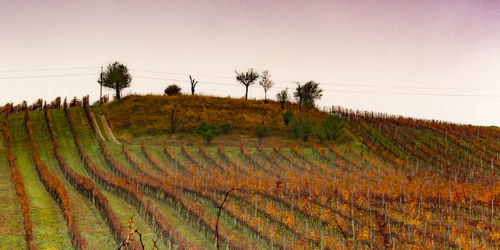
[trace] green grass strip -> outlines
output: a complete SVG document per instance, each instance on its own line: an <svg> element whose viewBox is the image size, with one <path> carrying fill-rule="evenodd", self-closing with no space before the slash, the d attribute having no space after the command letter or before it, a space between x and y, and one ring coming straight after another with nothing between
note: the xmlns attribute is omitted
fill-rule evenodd
<svg viewBox="0 0 500 250"><path fill-rule="evenodd" d="M205 236L202 232L193 226L186 220L182 217L178 210L170 206L169 206L153 197L149 196L149 198L152 202L162 213L185 237L187 239L199 246L215 246L210 239ZM115 160L120 161L126 168L132 169L132 166L127 161L124 156L121 152L121 146L115 143L107 142L106 145L109 152ZM141 147L134 147L135 150L140 151L135 154L140 154Z"/></svg>
<svg viewBox="0 0 500 250"><path fill-rule="evenodd" d="M2 201L0 204L0 213L2 216L2 220L0 220L0 248L7 246L17 249L22 249L26 247L24 235L23 216L22 218L21 206L17 197L15 187L11 177L11 170L6 155L6 150L3 133L3 130L0 130L0 192L2 195ZM0 121L4 119L4 115L0 115Z"/></svg>
<svg viewBox="0 0 500 250"><path fill-rule="evenodd" d="M43 112L44 111L37 111L33 112L30 112L30 118L32 122L32 127L35 138L35 141L42 160L46 163L49 171L61 180L64 186L67 191L75 214L74 218L76 223L82 231L82 235L88 244L89 248L98 248L100 247L108 249L114 248L116 244L111 240L113 236L109 228L103 219L99 216L94 216L100 212L91 202L77 192L73 187L65 178L59 168L58 163L52 150L51 140Z"/></svg>
<svg viewBox="0 0 500 250"><path fill-rule="evenodd" d="M76 132L76 135L80 140L85 151L90 159L105 171L111 174L112 172L107 165L100 151L98 143L88 122L82 107L74 107L69 110L70 116ZM152 241L156 239L156 235L154 230L143 218L137 211L137 210L118 195L103 189L101 190L108 200L111 206L119 218L121 223L128 228L129 218L133 217L133 227L138 229L138 231L142 234L143 242L150 247L152 245ZM158 245L160 249L166 249L162 242L158 241Z"/></svg>
<svg viewBox="0 0 500 250"><path fill-rule="evenodd" d="M12 151L15 157L27 191L31 206L31 213L33 224L34 243L41 249L53 248L60 249L70 249L72 246L65 219L63 217L60 209L55 201L51 197L39 179L33 165L33 162L24 121L24 113L21 112L10 116L9 121L9 127L12 137Z"/></svg>

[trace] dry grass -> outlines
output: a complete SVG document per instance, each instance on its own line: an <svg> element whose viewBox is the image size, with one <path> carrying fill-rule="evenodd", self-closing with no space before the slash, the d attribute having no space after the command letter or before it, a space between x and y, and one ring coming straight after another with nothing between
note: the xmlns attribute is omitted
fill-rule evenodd
<svg viewBox="0 0 500 250"><path fill-rule="evenodd" d="M287 130L282 118L282 113L286 110L291 110L299 114L298 105L288 103L283 111L279 103L270 101L266 104L261 100L249 100L206 96L190 95L171 96L149 95L144 96L132 95L123 98L119 101L114 101L104 105L102 109L112 129L122 138L126 138L151 135L158 135L170 133L172 109L175 113L176 130L180 132L193 132L202 121L210 123L218 123L229 122L234 128L232 134L252 134L256 126L263 124L269 128L272 135L284 135ZM302 112L300 116L306 116L314 122L318 122L328 115L314 108L306 112Z"/></svg>

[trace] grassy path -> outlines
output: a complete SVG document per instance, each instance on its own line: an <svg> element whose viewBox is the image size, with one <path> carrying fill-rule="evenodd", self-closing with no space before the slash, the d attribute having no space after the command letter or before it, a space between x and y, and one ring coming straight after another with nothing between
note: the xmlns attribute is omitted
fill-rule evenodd
<svg viewBox="0 0 500 250"><path fill-rule="evenodd" d="M84 149L90 160L97 164L102 169L110 174L113 172L108 168L104 158L101 154L98 143L89 124L82 108L80 107L70 109L70 117L75 127L76 135L80 140ZM118 195L102 189L103 193L109 201L111 206L123 224L128 227L129 219L131 216L133 219L133 226L142 234L143 242L149 246L152 245L152 241L156 239L156 234L152 226L144 220L143 216L139 214L137 210ZM160 240L158 243L160 249L167 249ZM74 146L74 153L77 159L79 158L76 150L76 146Z"/></svg>
<svg viewBox="0 0 500 250"><path fill-rule="evenodd" d="M21 112L10 116L9 121L9 127L12 137L12 151L15 157L27 191L31 206L31 215L33 223L33 227L34 243L41 249L53 248L60 249L68 249L72 246L65 220L60 209L45 188L38 176L34 167L27 134L24 121L24 113Z"/></svg>
<svg viewBox="0 0 500 250"><path fill-rule="evenodd" d="M30 112L30 118L32 122L32 127L35 138L35 142L39 151L41 158L47 165L49 171L61 180L68 193L71 204L74 210L75 220L81 231L83 238L87 241L89 248L95 248L102 247L108 249L115 247L116 244L111 240L113 236L108 226L100 216L94 216L100 212L88 199L78 193L66 179L62 173L59 167L51 146L51 140L43 112L41 111L34 112Z"/></svg>
<svg viewBox="0 0 500 250"><path fill-rule="evenodd" d="M65 117L63 110L57 109L59 110L50 110L50 121L53 126L55 134L54 134L58 144L59 148L67 163L76 172L83 177L90 178L83 165L82 164L77 152L77 150L73 140L71 131Z"/></svg>
<svg viewBox="0 0 500 250"><path fill-rule="evenodd" d="M168 168L174 171L182 171L182 169L178 166L177 166L175 162L169 160L166 154L164 154L163 150L163 146L159 145L147 145L145 146L147 150L147 151L153 155L162 163Z"/></svg>
<svg viewBox="0 0 500 250"><path fill-rule="evenodd" d="M150 164L150 163L141 152L141 146L139 145L127 144L129 145L125 145L133 157L141 163L144 164L145 168L149 170L149 173L157 177L159 173L159 171Z"/></svg>
<svg viewBox="0 0 500 250"><path fill-rule="evenodd" d="M74 107L69 110L70 118L75 128L77 134L76 135L79 139L82 145L85 149L85 152L95 164L108 174L113 174L107 166L106 162L102 156L101 158L101 152L98 143L82 108L80 107Z"/></svg>
<svg viewBox="0 0 500 250"><path fill-rule="evenodd" d="M3 134L3 130L0 130L0 192L2 195L2 201L0 204L0 213L2 216L2 220L0 220L0 248L8 246L18 249L25 248L24 230L21 206L17 197L14 184L11 177L11 170L6 155L5 141ZM2 114L0 117L0 121L3 121L4 117Z"/></svg>

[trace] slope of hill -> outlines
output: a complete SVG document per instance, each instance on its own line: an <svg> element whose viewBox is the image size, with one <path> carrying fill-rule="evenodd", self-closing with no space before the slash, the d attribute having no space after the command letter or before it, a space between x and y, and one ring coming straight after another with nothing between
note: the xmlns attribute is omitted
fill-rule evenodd
<svg viewBox="0 0 500 250"><path fill-rule="evenodd" d="M73 107L29 112L30 124L22 113L3 115L5 129L12 137L12 144L6 143L4 132L0 133L0 174L2 195L10 200L18 200L16 183L12 178L6 151L11 148L27 189L33 227L33 241L39 247L53 247L68 248L72 242L72 236L58 199L44 186L35 166L26 131L32 129L35 143L48 170L66 188L76 223L90 249L118 247L125 240L139 248L140 243L137 234L130 242L129 231L137 227L147 248L151 248L156 240L159 249L214 249L218 230L221 247L235 249L286 249L395 248L399 249L422 248L498 249L500 243L500 130L493 128L452 124L337 109L331 111L346 121L344 132L353 138L349 141L320 142L315 139L306 143L288 139L289 129L284 125L279 104L231 99L193 96L164 97L160 96L128 96L121 101L93 107L77 105ZM225 139L206 144L197 141L168 140L171 136L169 118L173 108L181 134L191 134L201 121L220 123L229 121L235 128ZM0 230L0 248L21 247L24 239L18 232L26 221L17 201L0 208L1 217L18 230ZM262 144L252 143L248 140L227 141L243 134L246 139L253 137L254 128L263 123L271 129L273 139ZM121 144L113 140L97 114L102 110ZM303 115L316 124L329 114L313 110ZM218 207L227 195L217 228ZM286 108L300 114L296 106L288 103Z"/></svg>
<svg viewBox="0 0 500 250"><path fill-rule="evenodd" d="M280 104L272 101L266 104L261 100L250 100L203 96L180 95L174 96L149 95L145 96L130 95L116 101L105 104L102 109L112 129L122 136L134 137L148 135L166 134L172 132L172 111L177 132L192 132L201 122L214 123L230 123L234 128L234 133L252 133L255 127L259 125L267 125L273 134L284 135L286 128L281 115L288 109L298 114L299 109L296 104L287 103L282 110ZM315 109L301 115L317 122L324 118L326 114Z"/></svg>

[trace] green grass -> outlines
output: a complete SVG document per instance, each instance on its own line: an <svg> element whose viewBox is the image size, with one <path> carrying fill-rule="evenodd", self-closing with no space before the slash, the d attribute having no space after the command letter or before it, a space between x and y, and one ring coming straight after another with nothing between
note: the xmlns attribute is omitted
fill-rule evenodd
<svg viewBox="0 0 500 250"><path fill-rule="evenodd" d="M34 167L27 134L24 121L24 113L18 113L10 116L9 121L9 128L12 138L12 151L15 157L27 191L28 196L30 200L31 216L33 227L34 243L41 249L53 248L60 249L66 249L71 248L71 242L66 222L62 215L62 212L56 203L49 194L40 180Z"/></svg>
<svg viewBox="0 0 500 250"><path fill-rule="evenodd" d="M196 146L187 146L188 150L194 158L198 160L202 166L203 167L207 167L211 165L207 161L204 157L202 157L198 150L198 147Z"/></svg>
<svg viewBox="0 0 500 250"><path fill-rule="evenodd" d="M382 176L400 174L390 164L380 165L371 161L384 162L383 156L367 148L352 130L359 130L361 136L370 141L380 150L389 152L390 157L397 156L407 159L410 166L419 155L407 155L405 140L421 148L436 145L444 147L447 151L441 156L433 156L427 160L436 158L451 159L457 163L466 161L470 153L473 168L482 174L497 174L499 170L490 170L488 161L497 150L498 145L494 140L498 135L479 140L490 140L496 147L480 149L482 142L473 141L474 137L463 133L463 138L449 139L441 131L387 124L372 123L364 120L354 120L349 123L345 135L334 142L318 143L314 138L307 142L296 140L286 141L288 130L281 123L281 111L275 104L265 105L254 102L202 97L131 97L118 102L113 102L102 107L117 135L121 135L132 154L138 161L145 163L149 173L155 175L155 170L141 152L140 146L143 142L151 153L168 167L169 171L180 168L164 154L162 145L165 140L178 160L183 163L189 162L181 150L181 145L186 142L192 155L206 168L207 162L200 155L197 148L199 136L192 132L200 121L218 122L233 120L236 128L228 135L220 136L205 148L214 158L220 160L216 146L221 144L232 162L251 171L267 172L268 161L256 151L257 140L252 134L254 125L262 123L261 115L265 115L272 132L270 137L266 138L263 145L266 155L273 155L280 168L302 170L307 161L312 161L312 170L325 161L311 149L314 142L322 145L328 158L335 161L339 156L327 148L327 143L331 143L339 149L349 165L351 159L361 161L360 151L371 160L362 162L363 166L356 170L359 178L367 174ZM41 248L68 249L72 248L66 222L59 207L54 201L39 179L35 169L24 123L24 113L12 114L9 124L13 140L13 150L28 192L34 226L34 242ZM67 190L74 209L76 222L91 249L112 249L118 246L107 224L93 204L75 190L63 175L53 154L50 139L42 111L30 112L36 143L43 159L52 173L61 180ZM2 132L0 130L0 191L2 195L0 206L0 249L9 248L21 249L25 248L22 214L12 181L8 162L6 158ZM203 248L214 249L215 234L204 232L199 222L169 199L162 200L144 194L145 199L150 200L185 238ZM143 235L147 248L151 249L151 241L156 238L156 230L125 197L122 193L108 187L98 185L122 224L128 228L129 218L133 217L134 225ZM61 153L69 165L82 176L91 178L80 158L63 110L49 110ZM96 165L110 175L117 175L108 165L102 154L96 137L81 107L70 108L70 115L85 152ZM130 170L134 169L121 152L121 145L110 142L99 113L101 106L93 106L93 111L96 115L97 125L107 142L106 146L112 156ZM221 224L237 236L254 243L258 237L248 228L224 212L221 215ZM186 102L184 120L178 124L180 133L169 134L169 111L173 104L180 106L175 101ZM215 219L217 211L212 201L184 190L185 198L201 206ZM254 214L253 204L251 200L229 197L238 205L241 211ZM240 152L239 145L242 141L250 154L260 163L267 166L263 169L252 165ZM307 214L295 211L297 222L303 228L305 222L316 223L316 219L310 218ZM283 153L295 163L290 163L273 153L272 144L280 145ZM294 143L299 147L306 160L301 159L290 150L289 143ZM404 213L405 206L392 205L392 209L402 214L401 219L404 223L408 221ZM202 102L191 102L196 100L218 102L217 106L212 107ZM329 229L325 226L308 224L312 230ZM264 218L260 228L276 222ZM231 114L239 109L245 111L240 118ZM261 248L270 248L270 244L261 239ZM275 207L284 206L280 201L270 200ZM480 208L471 216L479 221ZM290 236L287 228L281 228L277 230ZM388 130L397 128L396 139ZM484 158L485 168L481 164L483 150L488 159ZM316 114L317 121L325 114ZM347 152L347 145L356 153ZM464 147L458 145L456 141L464 142ZM196 173L200 174L206 169L200 168ZM457 214L460 208L454 208L453 214ZM234 109L235 104L245 104ZM295 209L285 206L286 211ZM134 135L147 136L129 138ZM157 105L152 100L161 101ZM492 219L495 226L498 220ZM265 216L261 210L258 215ZM164 244L159 249L167 248ZM476 148L481 150L473 153Z"/></svg>
<svg viewBox="0 0 500 250"><path fill-rule="evenodd" d="M85 152L92 160L99 167L108 174L112 174L105 161L101 154L98 142L93 132L82 108L80 107L74 107L69 110L70 117L76 132L76 134L79 139L81 144L84 148Z"/></svg>
<svg viewBox="0 0 500 250"><path fill-rule="evenodd" d="M183 169L176 165L176 163L170 160L167 155L163 152L163 146L156 145L148 146L150 145L146 146L145 146L148 152L153 155L165 166L170 169L174 170L183 171L181 170Z"/></svg>
<svg viewBox="0 0 500 250"><path fill-rule="evenodd" d="M65 117L63 110L50 110L50 121L54 128L55 135L60 151L64 158L67 164L76 172L84 177L89 178L90 177L82 164L77 151L71 131Z"/></svg>
<svg viewBox="0 0 500 250"><path fill-rule="evenodd" d="M158 173L158 171L154 167L150 165L149 161L145 158L141 151L141 149L140 145L134 145L128 144L130 145L126 145L127 148L131 154L139 163L143 163L146 169L148 169L149 173L152 173L155 177Z"/></svg>
<svg viewBox="0 0 500 250"><path fill-rule="evenodd" d="M186 223L188 223L184 215L179 214L178 210L169 206L164 202L152 197L152 201L158 208L176 227L188 240L190 240L196 244L206 247L214 247L213 242L214 238L210 236L206 236L199 230ZM231 230L236 234L251 241L248 234L250 232L247 228L234 224L234 220L223 211L221 218L220 224ZM201 197L195 196L193 200L194 201L205 207L208 213L215 218L217 213L212 203ZM171 149L181 162L185 162L187 160L180 152L181 148L173 146ZM150 152L155 153L159 159L162 153L159 147L154 148L156 149L149 148ZM136 154L141 154L136 151L140 150L140 146L129 146L129 150ZM188 195L189 199L193 199L192 195ZM114 156L116 160L120 157Z"/></svg>
<svg viewBox="0 0 500 250"><path fill-rule="evenodd" d="M129 219L132 218L133 222L133 228L137 228L138 232L142 234L143 241L148 248L152 246L152 241L156 239L156 234L152 227L143 219L142 215L139 214L134 207L129 204L122 198L110 192L103 190L101 190L104 195L107 199L110 205L113 209L121 223L128 228L129 224ZM166 246L159 240L157 244L160 249L166 249ZM138 241L137 237L134 238Z"/></svg>
<svg viewBox="0 0 500 250"><path fill-rule="evenodd" d="M70 117L75 127L75 131L91 161L97 164L97 166L111 174L112 172L107 165L100 151L99 146L91 128L86 119L83 109L79 107L70 109ZM156 239L156 235L154 232L153 227L149 225L137 211L134 207L129 204L122 198L112 193L101 188L101 189L108 200L113 210L119 218L122 224L128 227L128 222L129 218L133 217L133 225L142 235L143 241L151 245L152 241ZM159 248L167 248L162 243L158 242Z"/></svg>
<svg viewBox="0 0 500 250"><path fill-rule="evenodd" d="M31 112L30 116L33 132L35 136L35 142L42 159L47 165L50 172L61 180L69 196L70 202L73 209L75 222L81 231L83 237L87 242L89 248L96 248L101 247L109 249L113 248L117 245L109 239L114 239L110 229L105 222L100 216L94 216L100 212L90 201L76 191L70 183L66 180L59 167L56 159L51 147L51 140L43 112L39 111L35 112Z"/></svg>
<svg viewBox="0 0 500 250"><path fill-rule="evenodd" d="M210 237L205 236L203 232L196 227L190 224L179 212L179 210L177 210L154 198L150 198L152 204L159 209L164 217L169 220L182 235L188 240L192 242L197 245L206 249L215 249L214 243Z"/></svg>
<svg viewBox="0 0 500 250"><path fill-rule="evenodd" d="M226 228L231 231L236 235L242 238L247 240L248 243L256 242L257 236L251 229L236 221L233 217L228 214L223 210L222 210L219 223ZM198 196L191 198L196 201L205 207L207 211L212 217L216 218L217 216L218 210L211 201L205 198ZM264 239L261 239L261 245L267 246L267 244ZM269 246L260 249L269 249ZM252 211L249 208L248 211Z"/></svg>
<svg viewBox="0 0 500 250"><path fill-rule="evenodd" d="M106 148L113 158L114 159L123 164L123 166L124 166L130 170L133 170L133 168L128 162L122 152L122 146L118 144L108 141L105 143Z"/></svg>
<svg viewBox="0 0 500 250"><path fill-rule="evenodd" d="M3 135L3 126L0 130L0 192L2 195L2 203L0 203L0 213L2 216L2 220L0 220L0 249L4 246L9 246L13 248L20 249L25 248L24 228L21 208L11 176L11 171L9 163L6 157L5 139ZM0 114L0 121L3 121L4 116Z"/></svg>
<svg viewBox="0 0 500 250"><path fill-rule="evenodd" d="M178 210L169 206L153 197L149 196L148 197L152 202L170 222L174 225L176 229L180 231L187 239L200 246L209 246L212 244L209 239L206 238L201 231L187 223L183 219ZM121 146L115 143L107 142L106 145L109 152L115 160L120 161L127 169L132 169L132 166L127 162L125 158L121 152Z"/></svg>

